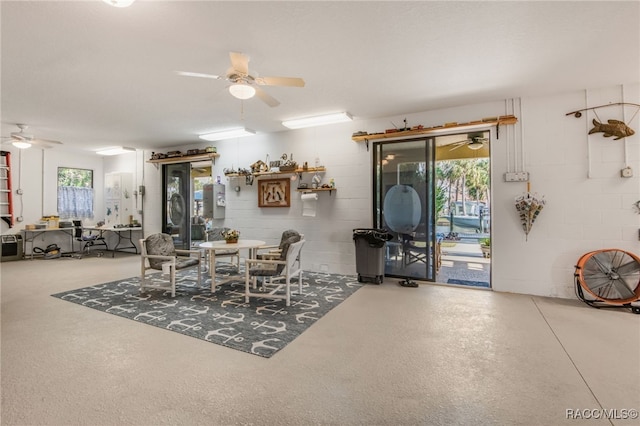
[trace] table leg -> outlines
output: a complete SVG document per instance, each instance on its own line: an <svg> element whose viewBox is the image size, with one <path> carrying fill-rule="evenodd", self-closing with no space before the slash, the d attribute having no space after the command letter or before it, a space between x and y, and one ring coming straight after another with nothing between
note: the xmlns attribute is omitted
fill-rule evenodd
<svg viewBox="0 0 640 426"><path fill-rule="evenodd" d="M216 279L216 271L215 267L216 263L215 256L215 250L210 249L209 252L209 270L211 278L211 292L213 293L215 290L216 282L215 277Z"/></svg>

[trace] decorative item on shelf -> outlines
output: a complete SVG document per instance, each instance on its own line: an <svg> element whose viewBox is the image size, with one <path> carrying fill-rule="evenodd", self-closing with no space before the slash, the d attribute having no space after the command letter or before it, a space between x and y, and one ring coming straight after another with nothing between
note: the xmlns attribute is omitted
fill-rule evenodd
<svg viewBox="0 0 640 426"><path fill-rule="evenodd" d="M189 155L197 155L199 154L199 150L197 149L189 149L186 154Z"/></svg>
<svg viewBox="0 0 640 426"><path fill-rule="evenodd" d="M169 151L166 155L167 158L171 158L182 157L183 155L181 151L177 150L175 151Z"/></svg>
<svg viewBox="0 0 640 426"><path fill-rule="evenodd" d="M223 171L224 174L227 175L237 174L238 173L232 166L229 170L229 168L224 168Z"/></svg>
<svg viewBox="0 0 640 426"><path fill-rule="evenodd" d="M286 153L281 156L282 162L280 162L280 165L279 170L282 172L288 172L295 171L297 167L297 163L293 159L293 154L290 154L288 158Z"/></svg>
<svg viewBox="0 0 640 426"><path fill-rule="evenodd" d="M331 188L335 188L335 182L334 178L331 178L329 184Z"/></svg>
<svg viewBox="0 0 640 426"><path fill-rule="evenodd" d="M317 173L315 173L312 179L312 188L318 188L321 182L321 176Z"/></svg>
<svg viewBox="0 0 640 426"><path fill-rule="evenodd" d="M223 232L222 235L225 240L227 244L236 243L237 243L240 235L239 231L234 229L230 229Z"/></svg>
<svg viewBox="0 0 640 426"><path fill-rule="evenodd" d="M256 173L265 172L269 171L269 167L267 163L263 162L262 160L258 160L250 166L253 173Z"/></svg>
<svg viewBox="0 0 640 426"><path fill-rule="evenodd" d="M152 152L151 160L157 160L166 158L166 154L162 153L158 153Z"/></svg>
<svg viewBox="0 0 640 426"><path fill-rule="evenodd" d="M205 148L205 152L208 153L217 153L217 148L213 146L209 146Z"/></svg>

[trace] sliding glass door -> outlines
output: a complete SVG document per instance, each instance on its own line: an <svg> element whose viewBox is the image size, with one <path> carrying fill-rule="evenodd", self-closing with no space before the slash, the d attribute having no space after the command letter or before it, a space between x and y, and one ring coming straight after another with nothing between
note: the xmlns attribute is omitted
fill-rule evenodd
<svg viewBox="0 0 640 426"><path fill-rule="evenodd" d="M435 170L434 166L435 144L432 138L390 142L381 142L374 144L374 227L385 228L393 235L393 239L386 244L385 275L389 276L422 280L435 281L439 257L439 252L435 232L435 198L434 189Z"/></svg>

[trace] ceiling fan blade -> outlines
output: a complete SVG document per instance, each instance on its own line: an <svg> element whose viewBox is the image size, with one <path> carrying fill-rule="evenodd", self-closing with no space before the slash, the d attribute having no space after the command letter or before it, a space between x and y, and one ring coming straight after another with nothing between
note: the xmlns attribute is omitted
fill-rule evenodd
<svg viewBox="0 0 640 426"><path fill-rule="evenodd" d="M256 77L255 82L260 85L277 86L303 87L305 86L305 82L302 78L286 77Z"/></svg>
<svg viewBox="0 0 640 426"><path fill-rule="evenodd" d="M188 72L180 71L176 71L176 73L183 76L192 77L206 78L215 79L222 79L223 77L216 75L207 74L201 73Z"/></svg>
<svg viewBox="0 0 640 426"><path fill-rule="evenodd" d="M245 75L249 74L248 70L248 66L249 58L248 56L242 53L236 52L230 52L230 57L232 66L234 70Z"/></svg>
<svg viewBox="0 0 640 426"><path fill-rule="evenodd" d="M60 145L64 144L60 141L43 139L37 138L39 139L35 139L28 141L31 143L41 145Z"/></svg>
<svg viewBox="0 0 640 426"><path fill-rule="evenodd" d="M454 142L448 145L456 145L449 150L452 151L461 147L464 146L470 142L471 142L471 139L465 139L467 140L457 141L459 142Z"/></svg>
<svg viewBox="0 0 640 426"><path fill-rule="evenodd" d="M260 99L271 107L275 107L279 105L281 103L278 101L259 87L254 87L256 91L256 94Z"/></svg>

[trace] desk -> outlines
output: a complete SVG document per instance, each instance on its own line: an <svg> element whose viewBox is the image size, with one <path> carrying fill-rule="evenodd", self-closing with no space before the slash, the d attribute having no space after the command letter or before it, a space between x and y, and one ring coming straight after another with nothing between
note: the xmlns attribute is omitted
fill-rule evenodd
<svg viewBox="0 0 640 426"><path fill-rule="evenodd" d="M34 240L39 236L43 235L43 241L45 241L45 234L54 232L67 234L70 238L70 246L72 253L74 249L74 232L75 228L71 227L72 228L49 228L28 230L26 229L20 230L23 234L23 258L26 258L26 253L27 243L31 242L31 251L30 256L32 260L33 258Z"/></svg>
<svg viewBox="0 0 640 426"><path fill-rule="evenodd" d="M215 277L215 250L230 250L249 249L249 258L255 258L257 250L261 246L265 245L265 241L255 240L249 240L239 239L237 243L227 243L223 240L206 242L200 244L199 247L209 251L210 270L211 280L211 292L214 293L216 284Z"/></svg>
<svg viewBox="0 0 640 426"><path fill-rule="evenodd" d="M112 257L115 257L115 251L122 251L134 249L136 254L138 254L138 248L134 243L132 237L132 231L142 231L142 227L109 227L85 227L84 230L92 230L99 231L101 238L106 231L116 234L118 238L117 244L113 247L112 252ZM123 240L126 245L122 246Z"/></svg>

